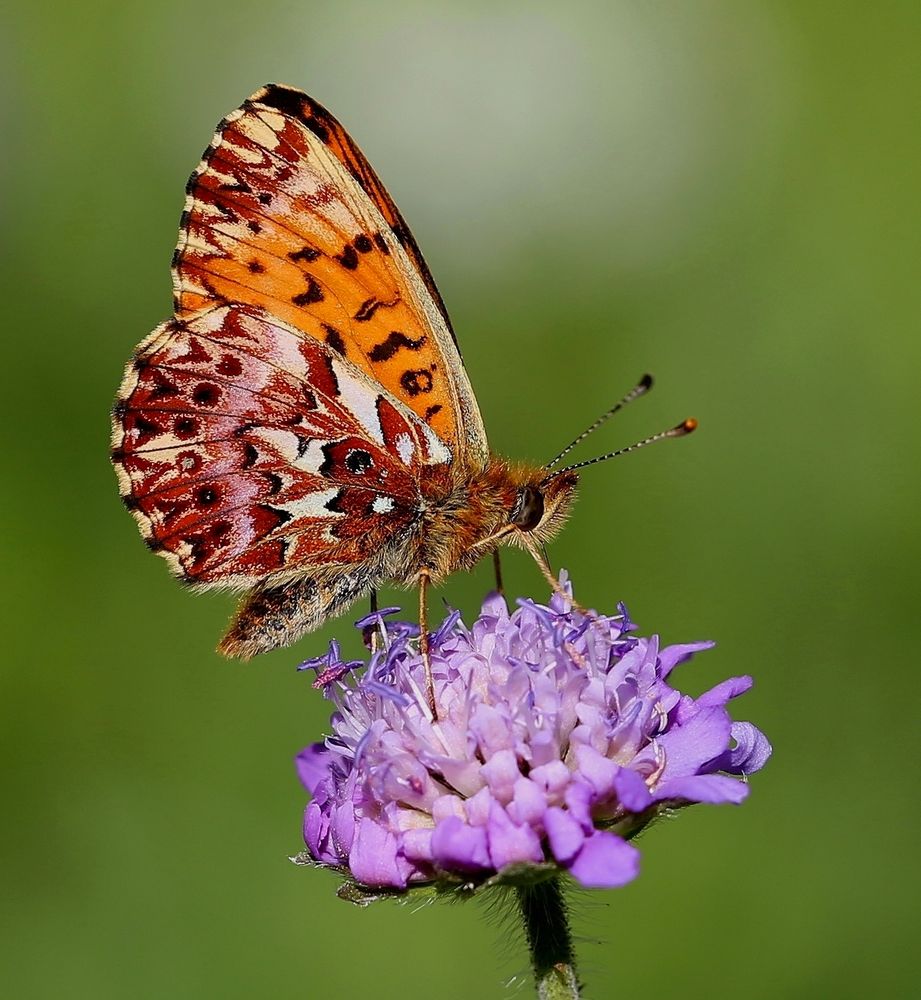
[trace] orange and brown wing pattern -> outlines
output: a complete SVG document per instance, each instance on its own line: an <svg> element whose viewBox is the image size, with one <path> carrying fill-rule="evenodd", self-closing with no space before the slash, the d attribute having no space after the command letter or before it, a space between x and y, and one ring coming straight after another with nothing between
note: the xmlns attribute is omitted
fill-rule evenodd
<svg viewBox="0 0 921 1000"><path fill-rule="evenodd" d="M263 88L221 123L197 171L192 176L173 268L177 318L184 319L223 302L260 307L282 322L323 343L361 369L426 422L466 467L482 468L488 459L485 431L438 292L408 228L371 167L339 123L328 112L298 90L274 85Z"/></svg>

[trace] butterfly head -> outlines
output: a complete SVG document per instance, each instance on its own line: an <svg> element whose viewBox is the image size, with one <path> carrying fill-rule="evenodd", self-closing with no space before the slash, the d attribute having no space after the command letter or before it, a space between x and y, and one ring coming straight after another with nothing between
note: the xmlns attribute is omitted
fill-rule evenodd
<svg viewBox="0 0 921 1000"><path fill-rule="evenodd" d="M537 474L518 486L513 503L509 510L509 524L520 533L533 535L541 542L546 542L556 535L566 522L574 501L578 475L570 472L548 479L543 476L543 470L539 470Z"/></svg>

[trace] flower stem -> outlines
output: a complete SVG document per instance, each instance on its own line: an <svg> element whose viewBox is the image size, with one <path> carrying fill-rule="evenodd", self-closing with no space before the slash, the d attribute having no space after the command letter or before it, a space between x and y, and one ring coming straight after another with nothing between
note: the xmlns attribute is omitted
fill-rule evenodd
<svg viewBox="0 0 921 1000"><path fill-rule="evenodd" d="M572 1000L580 997L580 992L565 900L559 877L517 888L518 900L525 927L539 1000Z"/></svg>

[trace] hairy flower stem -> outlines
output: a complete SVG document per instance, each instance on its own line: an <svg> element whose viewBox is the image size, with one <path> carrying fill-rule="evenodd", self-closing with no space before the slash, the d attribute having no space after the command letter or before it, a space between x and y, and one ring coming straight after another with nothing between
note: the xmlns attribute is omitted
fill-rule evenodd
<svg viewBox="0 0 921 1000"><path fill-rule="evenodd" d="M518 900L525 927L539 1000L569 1000L580 997L580 993L566 905L560 879L554 878L528 886L517 888Z"/></svg>

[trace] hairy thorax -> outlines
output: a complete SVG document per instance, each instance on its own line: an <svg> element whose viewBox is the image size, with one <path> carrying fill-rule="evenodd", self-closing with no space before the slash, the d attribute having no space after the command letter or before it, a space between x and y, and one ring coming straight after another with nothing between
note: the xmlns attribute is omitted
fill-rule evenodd
<svg viewBox="0 0 921 1000"><path fill-rule="evenodd" d="M561 528L567 517L573 500L577 476L571 475L553 481L549 488L541 484L547 474L544 468L510 463L494 456L483 471L474 475L441 467L430 467L430 474L422 479L423 506L406 562L405 582L414 582L420 571L427 570L435 583L458 569L470 569L483 557L490 554L501 544L522 545L522 531L511 522L525 489L540 490L545 503L544 514L532 533L541 542L549 540Z"/></svg>

